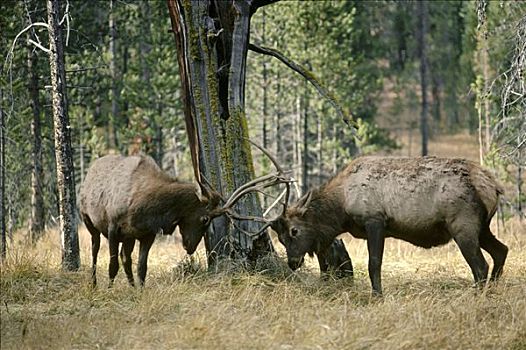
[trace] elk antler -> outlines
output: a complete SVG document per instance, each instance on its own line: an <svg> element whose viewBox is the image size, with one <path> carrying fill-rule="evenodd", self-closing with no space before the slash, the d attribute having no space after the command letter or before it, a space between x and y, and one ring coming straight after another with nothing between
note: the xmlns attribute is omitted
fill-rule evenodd
<svg viewBox="0 0 526 350"><path fill-rule="evenodd" d="M247 140L265 154L275 166L277 171L266 175L261 176L244 184L235 190L227 200L224 200L225 204L211 215L214 216L219 216L225 214L231 219L256 221L266 223L257 233L252 234L246 233L252 236L256 236L260 234L270 226L270 221L263 217L251 216L245 216L238 213L233 210L232 207L242 196L251 192L260 191L265 188L281 184L285 184L286 188L267 210L265 212L264 216L285 196L285 201L283 204L283 213L286 210L290 192L290 183L294 181L294 179L288 176L286 171L282 168L274 156L271 155L268 150L249 139Z"/></svg>
<svg viewBox="0 0 526 350"><path fill-rule="evenodd" d="M281 177L285 177L286 172L284 170L279 164L278 162L266 149L252 141L248 139L249 142L251 143L261 151L269 158L276 168L278 172ZM293 178L289 178L286 182L285 198L283 212L285 212L286 211L290 195L290 183L295 181L294 180ZM266 211L268 211L276 204L274 204Z"/></svg>

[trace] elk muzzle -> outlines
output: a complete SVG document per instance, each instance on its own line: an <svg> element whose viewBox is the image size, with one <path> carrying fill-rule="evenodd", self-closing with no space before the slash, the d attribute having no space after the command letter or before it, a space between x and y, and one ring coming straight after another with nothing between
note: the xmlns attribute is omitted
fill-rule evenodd
<svg viewBox="0 0 526 350"><path fill-rule="evenodd" d="M293 270L295 270L299 268L303 264L304 258L303 256L299 257L288 257L288 266Z"/></svg>

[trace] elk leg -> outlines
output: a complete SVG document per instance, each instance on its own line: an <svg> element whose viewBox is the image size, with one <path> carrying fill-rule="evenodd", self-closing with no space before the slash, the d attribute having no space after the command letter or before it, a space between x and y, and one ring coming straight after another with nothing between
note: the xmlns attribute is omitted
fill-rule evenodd
<svg viewBox="0 0 526 350"><path fill-rule="evenodd" d="M321 277L322 279L326 279L328 275L327 274L329 266L328 258L327 255L328 251L321 251L317 253L316 254L319 265Z"/></svg>
<svg viewBox="0 0 526 350"><path fill-rule="evenodd" d="M367 235L367 243L369 258L368 267L370 279L372 284L373 294L374 295L378 296L382 294L381 277L381 269L384 247L385 239L384 226L383 222L378 221L370 221L365 224L365 228Z"/></svg>
<svg viewBox="0 0 526 350"><path fill-rule="evenodd" d="M147 262L149 251L155 239L155 235L150 235L143 237L140 241L140 246L138 266L138 272L139 282L141 286L144 286L145 278L147 270Z"/></svg>
<svg viewBox="0 0 526 350"><path fill-rule="evenodd" d="M134 279L132 271L132 262L131 255L133 251L135 243L135 239L133 238L124 240L121 249L120 253L121 259L123 266L123 268L126 274L128 281L131 286L134 286Z"/></svg>
<svg viewBox="0 0 526 350"><path fill-rule="evenodd" d="M97 283L96 272L97 260L98 254L100 247L100 233L96 233L91 235L92 247L92 285L95 287Z"/></svg>
<svg viewBox="0 0 526 350"><path fill-rule="evenodd" d="M484 284L487 278L488 270L488 265L484 258L477 239L473 239L473 237L479 238L475 235L467 235L463 232L462 234L454 235L454 239L459 247L461 252L471 269L474 277L475 283L480 286Z"/></svg>
<svg viewBox="0 0 526 350"><path fill-rule="evenodd" d="M96 270L98 254L100 247L100 233L94 226L90 219L87 215L82 215L85 225L87 229L91 234L92 248L92 284L94 288L97 283L96 274Z"/></svg>
<svg viewBox="0 0 526 350"><path fill-rule="evenodd" d="M109 287L111 287L117 274L119 267L118 257L119 253L118 249L119 247L119 242L117 238L117 232L115 228L110 226L108 230L109 254L110 252L109 273Z"/></svg>
<svg viewBox="0 0 526 350"><path fill-rule="evenodd" d="M491 256L494 262L492 271L491 276L491 280L496 281L501 275L503 271L503 267L508 253L508 247L498 240L493 234L488 227L487 227L482 230L480 237L480 244L481 248L487 251Z"/></svg>

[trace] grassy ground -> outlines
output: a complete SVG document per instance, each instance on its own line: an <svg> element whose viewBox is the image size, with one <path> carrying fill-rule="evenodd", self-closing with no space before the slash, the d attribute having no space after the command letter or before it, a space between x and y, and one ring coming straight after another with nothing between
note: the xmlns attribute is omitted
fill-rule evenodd
<svg viewBox="0 0 526 350"><path fill-rule="evenodd" d="M262 264L259 273L249 273L240 269L227 269L216 274L197 269L203 262L185 260L182 248L171 239L157 241L152 250L146 288L142 291L128 286L121 269L114 289L107 289L107 247L103 245L99 268L99 288L91 290L89 271L89 239L86 231L81 230L81 241L83 269L78 273L60 272L59 240L56 232L50 232L35 248L27 249L22 242L17 242L1 267L1 349L86 349L103 348L126 349L213 349L217 348L286 349L304 348L309 349L526 349L526 237L524 224L512 219L500 237L511 249L501 282L482 291L473 288L471 273L454 244L431 250L423 250L395 240L388 240L383 265L384 298L376 299L370 297L370 283L366 272L367 256L365 243L348 237L346 242L355 265L356 275L353 281L348 279L323 281L319 278L315 259L308 259L307 266L296 273L291 273L281 260L270 259Z"/></svg>
<svg viewBox="0 0 526 350"><path fill-rule="evenodd" d="M430 250L424 250L396 240L387 240L382 274L385 297L378 299L370 298L371 289L367 271L367 252L365 242L344 236L355 267L355 280L320 280L315 259L307 259L307 265L294 274L285 266L281 244L275 243L281 257L262 262L258 272L249 273L233 267L214 272L206 272L202 247L194 261L186 259L180 243L173 239L158 239L152 248L145 290L128 287L122 268L113 289L107 289L108 250L104 239L99 256L99 289L90 288L90 246L88 233L82 228L80 232L82 270L77 273L65 273L60 270L60 240L56 231L50 231L36 247L28 248L21 234L9 248L8 258L0 265L0 344L2 349L213 349L221 348L250 349L526 349L526 222L510 219L505 228L493 229L510 250L501 282L480 291L472 287L473 279L467 264L454 244ZM443 142L431 142L431 154L467 157L477 161L476 142L468 135L445 136ZM408 155L406 147L399 154Z"/></svg>

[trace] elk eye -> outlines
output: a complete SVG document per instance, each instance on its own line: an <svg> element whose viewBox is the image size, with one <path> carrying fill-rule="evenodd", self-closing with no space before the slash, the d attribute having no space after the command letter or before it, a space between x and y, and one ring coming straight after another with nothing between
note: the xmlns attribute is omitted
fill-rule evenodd
<svg viewBox="0 0 526 350"><path fill-rule="evenodd" d="M294 227L292 228L291 229L291 236L294 237L298 234L298 229Z"/></svg>
<svg viewBox="0 0 526 350"><path fill-rule="evenodd" d="M210 221L210 217L206 215L204 217L203 215L200 219L201 223L204 225L208 225Z"/></svg>

